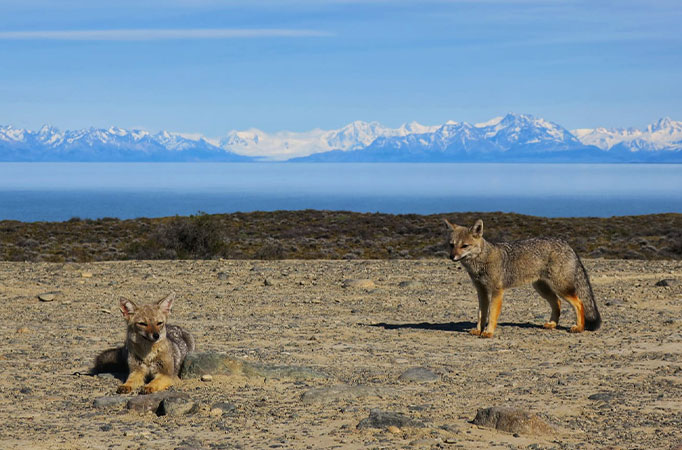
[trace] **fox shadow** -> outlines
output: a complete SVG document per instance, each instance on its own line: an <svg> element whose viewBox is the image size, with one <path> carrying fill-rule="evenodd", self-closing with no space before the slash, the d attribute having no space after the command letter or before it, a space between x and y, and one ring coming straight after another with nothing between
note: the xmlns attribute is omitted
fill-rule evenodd
<svg viewBox="0 0 682 450"><path fill-rule="evenodd" d="M468 321L462 321L458 322L436 323L425 322L415 323L399 323L393 324L382 322L380 323L366 324L367 326L383 328L388 330L401 329L431 330L452 332L467 333L472 329L476 327L476 323ZM543 329L542 325L528 322L522 323L503 322L498 323L498 327L514 327L528 329Z"/></svg>

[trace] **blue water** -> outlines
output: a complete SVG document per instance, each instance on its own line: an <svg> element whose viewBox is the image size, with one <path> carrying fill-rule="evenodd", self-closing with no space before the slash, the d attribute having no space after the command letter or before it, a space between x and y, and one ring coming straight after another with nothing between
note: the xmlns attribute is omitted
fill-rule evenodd
<svg viewBox="0 0 682 450"><path fill-rule="evenodd" d="M0 220L9 219L27 221L63 221L73 217L88 218L114 217L127 218L194 214L200 211L211 213L308 209L349 210L363 212L411 213L425 214L464 211L503 211L550 217L631 215L667 212L682 212L682 165L546 164L411 164L407 163L379 164L189 163L1 163L0 168Z"/></svg>

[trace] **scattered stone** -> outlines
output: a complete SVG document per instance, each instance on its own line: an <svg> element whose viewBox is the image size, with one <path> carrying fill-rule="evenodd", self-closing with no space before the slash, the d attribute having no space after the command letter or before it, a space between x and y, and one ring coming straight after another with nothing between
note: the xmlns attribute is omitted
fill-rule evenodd
<svg viewBox="0 0 682 450"><path fill-rule="evenodd" d="M347 279L343 281L342 285L344 288L363 289L370 290L376 287L375 283L369 279Z"/></svg>
<svg viewBox="0 0 682 450"><path fill-rule="evenodd" d="M198 410L198 404L187 397L172 396L163 399L161 402L157 412L158 415L179 416L193 413Z"/></svg>
<svg viewBox="0 0 682 450"><path fill-rule="evenodd" d="M220 411L220 415L230 414L234 414L237 412L237 408L234 404L227 402L217 402L212 405L211 414L217 414L212 411Z"/></svg>
<svg viewBox="0 0 682 450"><path fill-rule="evenodd" d="M302 380L309 379L329 378L325 374L310 368L295 366L272 366L253 363L229 356L223 353L202 352L204 353L191 353L186 357L180 372L180 378L198 378L204 375L214 375L243 376L249 378L272 378L276 379L287 378Z"/></svg>
<svg viewBox="0 0 682 450"><path fill-rule="evenodd" d="M415 289L423 287L423 283L419 281L413 280L409 280L405 281L402 281L397 285L401 288L406 288Z"/></svg>
<svg viewBox="0 0 682 450"><path fill-rule="evenodd" d="M82 272L81 275L82 278L92 278L93 276L94 275L90 272Z"/></svg>
<svg viewBox="0 0 682 450"><path fill-rule="evenodd" d="M96 408L108 408L122 404L128 402L129 397L121 395L115 395L113 396L105 396L96 398L93 402L93 406Z"/></svg>
<svg viewBox="0 0 682 450"><path fill-rule="evenodd" d="M208 382L212 381L213 379L212 375L206 374L204 376L203 374L200 378L201 381Z"/></svg>
<svg viewBox="0 0 682 450"><path fill-rule="evenodd" d="M50 302L54 301L57 296L58 295L62 293L58 291L53 291L51 292L42 293L38 295L38 299L43 302Z"/></svg>
<svg viewBox="0 0 682 450"><path fill-rule="evenodd" d="M589 396L588 397L589 400L598 401L610 401L614 399L615 398L615 394L611 392L599 392L601 393L596 393Z"/></svg>
<svg viewBox="0 0 682 450"><path fill-rule="evenodd" d="M301 400L304 404L321 403L326 403L335 402L341 400L349 400L374 396L379 396L376 388L363 385L336 385L310 389L301 395Z"/></svg>
<svg viewBox="0 0 682 450"><path fill-rule="evenodd" d="M662 287L672 287L677 285L678 284L678 280L669 278L665 279L662 279L656 283L655 282L655 286Z"/></svg>
<svg viewBox="0 0 682 450"><path fill-rule="evenodd" d="M398 379L401 381L412 382L435 382L439 380L440 376L427 368L421 367L414 367L407 370L400 375Z"/></svg>
<svg viewBox="0 0 682 450"><path fill-rule="evenodd" d="M188 395L183 393L167 391L163 391L145 395L139 395L128 400L126 407L128 409L143 413L146 412L155 412L159 411L160 403L169 398L182 398L189 399Z"/></svg>
<svg viewBox="0 0 682 450"><path fill-rule="evenodd" d="M548 434L553 432L554 428L545 422L536 415L521 409L517 409L500 407L492 407L478 410L475 418L472 423L477 425L511 433L528 434Z"/></svg>
<svg viewBox="0 0 682 450"><path fill-rule="evenodd" d="M419 428L425 427L425 425L421 422L399 413L391 412L385 412L378 409L372 409L368 418L364 419L358 423L357 427L358 429L371 428L377 428L384 429L393 426L400 428L410 427Z"/></svg>

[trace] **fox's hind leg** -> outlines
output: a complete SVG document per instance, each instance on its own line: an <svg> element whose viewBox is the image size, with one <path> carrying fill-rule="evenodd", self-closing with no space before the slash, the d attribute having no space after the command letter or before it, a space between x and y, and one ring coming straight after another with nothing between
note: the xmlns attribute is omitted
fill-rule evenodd
<svg viewBox="0 0 682 450"><path fill-rule="evenodd" d="M554 329L558 325L560 314L561 300L546 282L541 280L539 280L533 283L533 286L540 296L542 296L549 304L551 308L551 315L549 321L544 324L543 327L549 329Z"/></svg>
<svg viewBox="0 0 682 450"><path fill-rule="evenodd" d="M582 302L578 296L574 294L567 294L563 295L564 299L568 301L572 305L575 310L576 316L576 325L570 328L570 333L579 333L584 331L585 325L584 307Z"/></svg>

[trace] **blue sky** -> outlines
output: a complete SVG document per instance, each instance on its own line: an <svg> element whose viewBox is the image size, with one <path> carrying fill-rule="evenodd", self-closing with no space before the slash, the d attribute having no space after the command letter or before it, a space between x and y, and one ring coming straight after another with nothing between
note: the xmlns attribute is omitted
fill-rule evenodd
<svg viewBox="0 0 682 450"><path fill-rule="evenodd" d="M478 122L509 112L528 113L557 122L569 128L643 126L665 115L682 121L682 1L624 1L485 0L473 1L343 0L253 1L175 0L152 1L0 0L0 123L35 129L45 123L64 128L121 126L222 136L229 130L256 127L266 131L336 128L354 120L375 120L392 127L414 120L429 125L451 120Z"/></svg>

